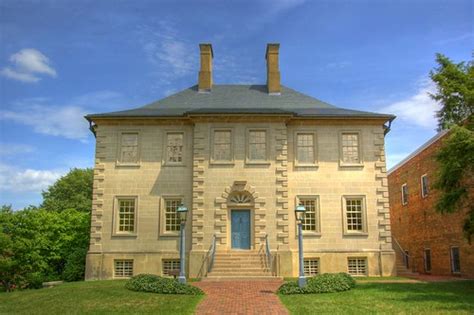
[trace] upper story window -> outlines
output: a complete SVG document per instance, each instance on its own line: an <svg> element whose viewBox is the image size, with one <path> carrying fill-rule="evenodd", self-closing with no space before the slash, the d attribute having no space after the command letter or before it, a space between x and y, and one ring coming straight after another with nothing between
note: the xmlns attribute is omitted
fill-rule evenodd
<svg viewBox="0 0 474 315"><path fill-rule="evenodd" d="M314 132L297 132L295 135L295 141L296 145L295 156L297 166L314 165L316 164L316 137Z"/></svg>
<svg viewBox="0 0 474 315"><path fill-rule="evenodd" d="M267 130L248 130L248 161L253 162L263 162L267 161Z"/></svg>
<svg viewBox="0 0 474 315"><path fill-rule="evenodd" d="M232 153L232 130L217 129L213 131L212 138L212 162L230 162L233 160Z"/></svg>
<svg viewBox="0 0 474 315"><path fill-rule="evenodd" d="M341 148L340 147L341 152L341 156L340 160L342 165L361 165L362 161L361 156L360 140L360 136L359 132L342 132L340 136Z"/></svg>
<svg viewBox="0 0 474 315"><path fill-rule="evenodd" d="M408 187L406 183L401 186L401 191L402 205L406 205L408 202Z"/></svg>
<svg viewBox="0 0 474 315"><path fill-rule="evenodd" d="M166 198L165 200L164 219L165 220L164 225L164 232L176 232L180 231L180 221L179 216L177 212L178 207L182 204L182 199L180 198Z"/></svg>
<svg viewBox="0 0 474 315"><path fill-rule="evenodd" d="M304 231L319 232L319 214L318 197L316 196L308 197L298 197L299 204L304 206L306 210L302 222L302 230Z"/></svg>
<svg viewBox="0 0 474 315"><path fill-rule="evenodd" d="M138 132L121 132L120 143L119 155L118 164L137 164L139 159L139 136Z"/></svg>
<svg viewBox="0 0 474 315"><path fill-rule="evenodd" d="M367 233L366 211L365 198L362 196L343 196L345 224L344 226L345 230L345 233Z"/></svg>
<svg viewBox="0 0 474 315"><path fill-rule="evenodd" d="M429 190L428 183L428 179L427 174L421 176L421 194L423 198L426 198L428 195Z"/></svg>
<svg viewBox="0 0 474 315"><path fill-rule="evenodd" d="M115 220L116 224L115 225L115 230L117 234L134 234L136 231L136 216L137 212L136 209L137 205L137 201L136 197L118 197L116 200L117 210Z"/></svg>
<svg viewBox="0 0 474 315"><path fill-rule="evenodd" d="M172 164L179 165L184 163L183 149L184 151L184 132L168 132L166 135L166 159L164 163L174 165Z"/></svg>

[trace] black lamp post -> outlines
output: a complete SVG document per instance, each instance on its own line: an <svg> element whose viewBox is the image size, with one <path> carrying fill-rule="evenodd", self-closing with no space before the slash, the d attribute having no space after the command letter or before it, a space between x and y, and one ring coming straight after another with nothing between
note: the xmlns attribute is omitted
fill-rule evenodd
<svg viewBox="0 0 474 315"><path fill-rule="evenodd" d="M302 225L302 223L306 209L303 205L298 205L295 209L295 214L298 226L298 234L299 256L299 271L298 284L300 288L305 286L306 284L306 279L304 273L304 265L303 246Z"/></svg>
<svg viewBox="0 0 474 315"><path fill-rule="evenodd" d="M185 226L187 214L188 211L187 207L182 204L178 207L177 211L180 221L180 273L178 279L179 283L186 283L185 270Z"/></svg>

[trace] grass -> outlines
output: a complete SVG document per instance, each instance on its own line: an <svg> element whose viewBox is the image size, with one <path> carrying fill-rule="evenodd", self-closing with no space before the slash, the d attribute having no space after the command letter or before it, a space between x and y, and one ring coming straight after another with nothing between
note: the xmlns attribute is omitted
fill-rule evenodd
<svg viewBox="0 0 474 315"><path fill-rule="evenodd" d="M303 295L280 295L280 299L292 314L379 314L410 314L414 313L427 314L474 314L474 281L454 281L452 282L422 283L358 283L353 290L339 293Z"/></svg>
<svg viewBox="0 0 474 315"><path fill-rule="evenodd" d="M98 281L66 283L56 287L45 289L17 291L9 293L0 293L0 314L82 314L86 313L93 314L142 314L146 313L163 314L193 314L196 305L204 296L168 295L130 291L124 288L125 280L110 280L108 281Z"/></svg>

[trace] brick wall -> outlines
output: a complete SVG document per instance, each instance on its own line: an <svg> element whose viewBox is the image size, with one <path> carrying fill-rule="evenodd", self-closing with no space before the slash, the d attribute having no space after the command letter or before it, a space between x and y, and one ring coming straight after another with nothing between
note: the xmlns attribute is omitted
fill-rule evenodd
<svg viewBox="0 0 474 315"><path fill-rule="evenodd" d="M474 278L474 245L470 245L463 236L462 228L465 218L465 212L459 212L451 214L440 214L435 211L435 204L439 193L430 186L434 183L437 166L435 156L446 136L441 137L408 161L388 174L392 235L410 255L410 269L420 273L429 273L425 270L424 249L431 249L431 275L451 275L451 254L450 250L452 246L457 246L460 250L461 276L465 277ZM421 177L421 175L427 174L430 191L424 199L421 193ZM405 182L408 187L408 201L407 205L402 205L401 187Z"/></svg>

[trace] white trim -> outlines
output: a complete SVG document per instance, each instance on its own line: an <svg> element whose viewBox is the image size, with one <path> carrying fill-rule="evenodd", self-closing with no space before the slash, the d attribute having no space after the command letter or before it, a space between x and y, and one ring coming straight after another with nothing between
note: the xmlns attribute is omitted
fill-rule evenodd
<svg viewBox="0 0 474 315"><path fill-rule="evenodd" d="M423 183L423 178L427 177L427 173L424 174L420 176L421 193L421 197L426 199L429 194L428 181L426 184L426 192L427 190L426 194L424 194Z"/></svg>
<svg viewBox="0 0 474 315"><path fill-rule="evenodd" d="M412 153L405 158L390 169L388 171L387 175L389 175L398 169L409 161L423 151L430 146L439 139L448 133L451 130L442 130L442 131L438 133L422 145Z"/></svg>

